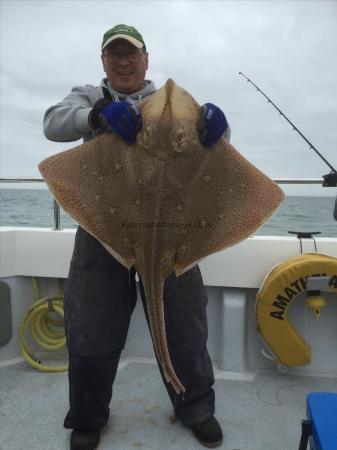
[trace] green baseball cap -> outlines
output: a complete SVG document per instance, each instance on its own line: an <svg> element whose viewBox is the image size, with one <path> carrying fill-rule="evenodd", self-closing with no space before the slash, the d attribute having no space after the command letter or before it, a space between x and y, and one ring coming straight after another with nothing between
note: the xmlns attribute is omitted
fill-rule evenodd
<svg viewBox="0 0 337 450"><path fill-rule="evenodd" d="M119 24L108 30L104 35L101 49L103 50L109 44L116 39L125 39L133 45L138 48L144 48L146 51L146 47L142 35L138 32L136 28L123 24Z"/></svg>

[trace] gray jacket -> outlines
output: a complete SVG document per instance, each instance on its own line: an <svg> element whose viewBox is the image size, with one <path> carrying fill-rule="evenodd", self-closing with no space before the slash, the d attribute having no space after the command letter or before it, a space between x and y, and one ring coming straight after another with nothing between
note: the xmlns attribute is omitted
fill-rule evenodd
<svg viewBox="0 0 337 450"><path fill-rule="evenodd" d="M46 138L52 141L61 142L67 142L74 141L83 138L84 143L97 135L98 131L90 128L88 121L88 116L95 102L104 96L103 94L102 87L106 87L116 102L122 100L137 104L140 100L156 91L153 81L145 80L143 89L137 92L130 94L125 94L115 91L110 85L107 78L103 78L99 87L91 85L79 86L74 87L69 95L60 102L48 108L44 116L43 126ZM231 132L229 125L224 136L229 142Z"/></svg>
<svg viewBox="0 0 337 450"><path fill-rule="evenodd" d="M102 87L107 87L115 101L125 100L131 103L138 103L142 98L155 92L156 89L153 81L145 80L145 85L142 90L131 94L125 94L115 91L110 85L105 77L98 88L92 85L78 86L74 87L69 95L60 102L48 108L44 116L43 127L44 125L44 133L47 139L58 142L66 142L75 141L82 138L86 141L90 140L97 134L97 130L92 130L88 123L88 116L95 102L99 99L103 97Z"/></svg>

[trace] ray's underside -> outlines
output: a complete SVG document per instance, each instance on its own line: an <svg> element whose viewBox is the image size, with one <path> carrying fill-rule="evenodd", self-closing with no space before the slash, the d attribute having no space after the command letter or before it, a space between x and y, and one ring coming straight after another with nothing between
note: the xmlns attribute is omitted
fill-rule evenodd
<svg viewBox="0 0 337 450"><path fill-rule="evenodd" d="M48 158L38 165L43 177L59 203L79 224L100 241L110 253L129 269L134 265L144 285L152 335L157 356L163 367L165 375L177 393L186 390L172 367L166 340L163 301L163 287L166 278L173 272L178 276L204 257L233 245L248 237L270 217L283 200L284 194L274 182L250 163L231 145L223 137L214 147L206 148L200 144L196 124L199 118L200 107L189 93L175 84L171 79L162 88L139 104L143 120L143 126L134 145L128 145L112 132L107 132L86 143Z"/></svg>

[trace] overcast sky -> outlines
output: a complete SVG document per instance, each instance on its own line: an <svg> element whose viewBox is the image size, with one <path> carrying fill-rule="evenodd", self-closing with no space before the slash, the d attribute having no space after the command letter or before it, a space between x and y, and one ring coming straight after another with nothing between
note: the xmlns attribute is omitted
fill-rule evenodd
<svg viewBox="0 0 337 450"><path fill-rule="evenodd" d="M40 176L36 165L45 157L76 145L50 142L43 136L42 123L45 110L65 97L75 85L91 84L98 85L104 76L100 58L100 46L104 32L116 24L123 23L135 26L143 35L149 54L149 69L146 77L153 80L159 89L169 77L189 91L199 103L212 102L223 108L232 130L231 142L246 158L271 177L319 177L331 171L266 100L237 73L241 71L254 81L284 112L329 161L336 169L337 163L337 0L267 1L179 1L86 1L80 0L28 1L1 1L1 176ZM300 192L334 195L336 189L302 188Z"/></svg>

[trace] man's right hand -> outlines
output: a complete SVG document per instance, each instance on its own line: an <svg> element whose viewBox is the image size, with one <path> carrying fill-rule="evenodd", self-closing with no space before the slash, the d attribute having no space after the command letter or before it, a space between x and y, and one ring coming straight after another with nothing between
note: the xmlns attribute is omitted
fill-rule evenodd
<svg viewBox="0 0 337 450"><path fill-rule="evenodd" d="M134 105L125 101L115 102L108 101L107 99L100 99L95 104L89 116L89 124L94 129L98 128L103 125L104 119L109 125L112 130L123 138L128 144L132 144L135 140L136 136L142 125L141 115L139 109Z"/></svg>

